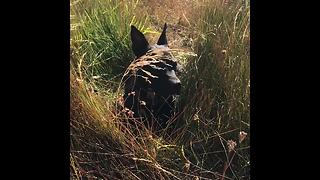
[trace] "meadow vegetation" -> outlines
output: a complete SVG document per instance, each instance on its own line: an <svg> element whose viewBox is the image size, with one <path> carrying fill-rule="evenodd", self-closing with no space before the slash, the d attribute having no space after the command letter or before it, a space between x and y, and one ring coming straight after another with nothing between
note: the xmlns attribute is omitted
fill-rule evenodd
<svg viewBox="0 0 320 180"><path fill-rule="evenodd" d="M163 1L149 0L90 0L71 0L70 51L70 158L70 179L77 179L250 179L250 7L248 1L238 0L167 0ZM164 22L168 22L168 44L185 69L179 76L182 82L182 93L179 98L178 105L179 112L169 121L169 125L165 128L157 131L148 127L138 121L134 122L120 110L122 91L121 79L124 72L134 57L131 50L130 25L134 25L145 34L151 41L158 37Z"/></svg>

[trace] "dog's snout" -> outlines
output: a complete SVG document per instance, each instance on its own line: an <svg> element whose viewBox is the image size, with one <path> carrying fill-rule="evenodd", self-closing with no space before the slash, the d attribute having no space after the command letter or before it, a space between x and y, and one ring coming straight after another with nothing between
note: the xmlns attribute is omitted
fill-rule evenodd
<svg viewBox="0 0 320 180"><path fill-rule="evenodd" d="M175 84L176 88L175 87L176 91L176 94L179 95L180 95L181 91L181 84L180 80L178 80L180 81Z"/></svg>
<svg viewBox="0 0 320 180"><path fill-rule="evenodd" d="M179 95L181 91L181 83L180 79L176 76L175 71L171 70L172 71L168 71L167 74L169 78L168 80L170 92L169 92L170 94Z"/></svg>

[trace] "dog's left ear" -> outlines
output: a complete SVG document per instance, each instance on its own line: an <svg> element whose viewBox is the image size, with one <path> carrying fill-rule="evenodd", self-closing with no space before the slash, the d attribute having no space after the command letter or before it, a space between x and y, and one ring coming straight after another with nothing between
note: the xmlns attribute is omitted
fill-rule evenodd
<svg viewBox="0 0 320 180"><path fill-rule="evenodd" d="M131 33L132 49L137 58L145 54L150 48L149 44L143 33L138 30L135 26L131 25Z"/></svg>
<svg viewBox="0 0 320 180"><path fill-rule="evenodd" d="M161 34L157 43L157 45L163 45L168 46L166 34L167 25L165 22L163 30Z"/></svg>

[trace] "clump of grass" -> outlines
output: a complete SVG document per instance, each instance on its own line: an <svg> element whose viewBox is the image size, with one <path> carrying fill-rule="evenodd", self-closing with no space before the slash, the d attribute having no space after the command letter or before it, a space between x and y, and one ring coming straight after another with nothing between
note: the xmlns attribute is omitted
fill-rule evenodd
<svg viewBox="0 0 320 180"><path fill-rule="evenodd" d="M71 36L71 44L83 55L83 64L88 78L97 77L101 77L106 79L121 78L121 74L133 58L133 54L131 50L129 34L130 30L130 25L134 24L143 32L150 31L147 27L148 21L148 16L136 10L137 5L139 1L128 0L124 1L108 0L84 1L73 1L71 4L72 23Z"/></svg>
<svg viewBox="0 0 320 180"><path fill-rule="evenodd" d="M250 98L249 100L250 75L249 36L250 32L249 27L249 7L244 7L241 1L235 1L231 4L225 4L218 0L207 2L207 6L200 6L202 13L195 23L195 27L199 29L198 37L194 45L195 52L198 56L190 60L186 68L186 72L183 78L184 84L183 104L190 102L190 106L186 106L193 108L192 114L200 113L200 116L208 118L214 118L218 124L218 128L241 127L246 128L249 123ZM186 112L184 115L190 117ZM193 100L192 97L198 97Z"/></svg>
<svg viewBox="0 0 320 180"><path fill-rule="evenodd" d="M194 41L193 48L198 56L188 59L182 79L183 88L183 92L180 98L180 108L181 112L180 117L176 121L174 131L169 135L175 143L183 145L187 148L187 152L192 163L196 164L202 168L224 173L223 176L238 179L249 178L249 147L250 139L248 136L246 141L238 144L235 149L236 152L227 172L224 171L225 163L229 158L226 146L229 140L236 140L240 131L250 132L250 60L249 47L250 23L249 19L250 13L250 7L244 4L243 1L220 1L216 0L210 1L205 0L198 3L197 12L197 16L190 22L194 24L194 29L197 33L197 37Z"/></svg>

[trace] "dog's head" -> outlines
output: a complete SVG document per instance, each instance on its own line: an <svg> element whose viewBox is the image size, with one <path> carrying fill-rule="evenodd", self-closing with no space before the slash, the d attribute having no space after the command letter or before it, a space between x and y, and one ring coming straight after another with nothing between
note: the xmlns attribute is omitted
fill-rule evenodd
<svg viewBox="0 0 320 180"><path fill-rule="evenodd" d="M180 94L181 88L181 82L175 73L181 69L181 66L173 56L168 46L166 34L167 25L165 24L162 32L156 44L154 45L150 45L143 34L135 27L131 25L131 31L132 49L136 57L136 58L129 66L126 72L124 80L125 80L125 106L128 108L133 110L136 115L141 115L141 104L150 112L157 116L171 116L174 109L174 96Z"/></svg>
<svg viewBox="0 0 320 180"><path fill-rule="evenodd" d="M148 76L150 81L151 88L156 92L165 96L171 94L180 94L181 84L180 80L176 75L176 71L179 71L180 67L175 59L171 53L167 42L166 33L167 25L165 24L162 32L157 43L157 44L151 46L148 42L145 37L138 29L131 25L131 31L132 47L133 51L137 58L136 62L141 63L143 67L139 67L138 75L144 76ZM137 63L132 65L137 65Z"/></svg>

